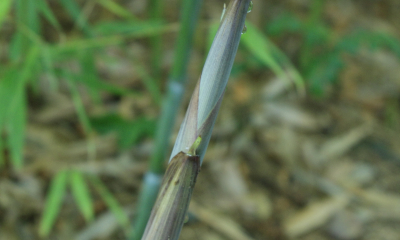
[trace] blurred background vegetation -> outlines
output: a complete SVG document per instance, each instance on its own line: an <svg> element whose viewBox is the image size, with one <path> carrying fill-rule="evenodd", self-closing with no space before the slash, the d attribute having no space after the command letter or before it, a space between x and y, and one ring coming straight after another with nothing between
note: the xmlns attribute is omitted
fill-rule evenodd
<svg viewBox="0 0 400 240"><path fill-rule="evenodd" d="M400 3L396 0L367 1L349 0L326 1L322 0L255 0L253 9L247 18L247 30L243 35L219 118L196 188L188 224L183 230L181 239L390 239L399 239L400 203L399 189L400 155L400 35ZM167 88L167 80L173 65L175 42L180 25L179 19L182 1L108 0L0 0L0 239L125 239L135 214L142 177L146 171L153 147L156 124ZM194 38L192 54L188 66L187 86L173 132L175 136L219 22L224 1L204 0Z"/></svg>

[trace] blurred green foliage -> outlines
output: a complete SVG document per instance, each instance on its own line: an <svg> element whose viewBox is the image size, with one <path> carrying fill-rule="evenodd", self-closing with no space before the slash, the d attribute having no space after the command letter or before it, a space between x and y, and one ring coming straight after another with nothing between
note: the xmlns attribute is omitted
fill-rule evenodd
<svg viewBox="0 0 400 240"><path fill-rule="evenodd" d="M138 142L141 137L153 135L155 127L155 120L143 117L133 120L126 120L118 115L114 114L110 114L99 117L91 118L91 123L96 131L102 134L110 132L118 132L118 138L119 148L126 149Z"/></svg>
<svg viewBox="0 0 400 240"><path fill-rule="evenodd" d="M144 87L156 105L161 103L162 97L159 79L161 49L159 35L172 30L175 25L162 22L162 1L152 1L151 18L147 20L139 20L124 7L111 0L100 0L84 4L98 4L116 18L93 23L89 22L82 6L71 0L62 0L58 2L74 23L75 35L67 37L62 25L47 0L0 0L0 31L4 21L11 22L15 30L9 38L8 57L0 67L0 125L0 167L8 160L17 170L23 167L24 142L28 108L27 99L29 89L33 89L35 94L39 94L39 79L45 79L53 91L57 91L62 83L66 83L80 123L88 139L96 132L102 134L115 131L118 136L118 144L121 149L127 149L144 137L154 135L155 120L144 116L129 120L123 118L114 112L95 117L87 115L79 89L83 88L88 92L93 102L101 104L100 94L104 92L116 96L140 97L143 93L118 86L102 78L96 66L96 57L106 58L104 49L109 46L124 46L126 42L139 38L152 38L152 51L151 56L153 68L148 71L138 59L133 59L135 69ZM242 37L241 48L263 68L268 67L279 77L293 82L301 95L304 94L304 83L313 94L323 97L328 88L337 82L338 75L345 65L343 53L356 54L362 49L374 50L384 48L391 51L400 58L400 43L396 38L388 34L363 30L353 31L343 36L338 36L320 19L324 1L314 1L309 17L303 20L292 14L284 14L270 22L265 29L260 29L248 22L247 31ZM49 234L60 210L68 185L85 220L90 221L94 218L93 204L89 186L94 187L123 226L127 227L128 219L117 201L98 178L68 169L61 171L55 175L50 185L40 228L40 235L45 236ZM289 59L267 36L277 39L283 38L289 34L300 36L301 48L297 59ZM57 41L45 39L44 23L48 23L56 33ZM220 23L211 25L208 44L209 48ZM71 60L78 64L78 71L72 71ZM6 160L3 153L6 148L10 154Z"/></svg>
<svg viewBox="0 0 400 240"><path fill-rule="evenodd" d="M115 114L108 115L91 119L85 109L80 90L85 88L94 103L101 104L100 92L104 92L116 96L126 96L137 97L143 94L117 86L101 78L95 63L97 58L104 56L104 47L115 45L123 47L124 43L136 38L157 36L166 31L170 31L171 26L152 20L137 20L128 10L111 0L100 0L95 2L116 16L117 20L89 23L83 6L78 5L77 1L65 0L58 1L60 5L73 21L78 34L68 38L54 11L46 0L5 0L0 2L0 31L3 21L11 22L15 27L7 51L8 55L6 60L0 67L0 135L0 166L4 164L6 160L3 153L6 148L10 153L7 159L15 169L23 168L25 133L28 108L27 104L28 88L35 94L40 95L39 87L41 79L51 86L52 91L58 91L62 81L66 83L80 123L89 141L95 131L102 133L113 131L117 132L120 147L125 149L137 142L141 137L152 135L154 130L154 119L149 119L142 117L128 121ZM127 228L128 221L127 217L117 201L100 180L93 176L84 176L81 172L70 170L61 170L53 179L50 185L39 231L41 236L47 236L58 216L68 185L84 218L88 221L94 220L94 212L91 194L86 182L90 181L122 225ZM144 66L140 64L135 64L135 69L156 104L160 103L161 96L160 88ZM56 43L45 39L45 21L53 27L58 39ZM71 62L78 63L78 71L72 69ZM92 151L92 145L88 143L88 152ZM90 2L84 4L95 4Z"/></svg>
<svg viewBox="0 0 400 240"><path fill-rule="evenodd" d="M125 229L127 229L128 223L128 217L118 202L98 177L91 175L87 175L75 170L63 170L55 175L49 187L48 194L39 229L39 235L43 237L48 236L56 220L61 209L64 197L67 192L67 186L70 185L72 194L80 211L87 222L93 221L94 216L94 210L93 203L89 188L86 182L88 181L98 193L106 204L114 214L121 225Z"/></svg>
<svg viewBox="0 0 400 240"><path fill-rule="evenodd" d="M244 46L249 54L250 58L254 58L261 63L259 67L263 68L267 67L271 70L284 81L287 81L288 85L292 82L294 83L300 96L305 95L304 82L302 77L290 60L263 32L250 22L246 21L246 31L242 34L240 46ZM219 22L215 22L210 28L208 37L207 48L209 50L219 26ZM234 74L236 69L240 67L241 71L245 71L248 66L245 64L241 66L240 63L234 66L231 73Z"/></svg>
<svg viewBox="0 0 400 240"><path fill-rule="evenodd" d="M267 25L266 31L269 36L279 39L291 34L299 37L301 47L297 61L298 68L305 80L309 90L313 95L321 97L325 95L328 88L337 82L338 75L345 66L343 54L356 54L362 49L367 49L371 51L378 49L386 49L390 51L400 58L400 43L398 39L386 33L380 32L375 32L362 29L354 30L342 36L337 36L336 33L325 24L321 16L322 9L324 5L323 1L313 1L314 3L308 18L302 19L292 14L286 13L275 19Z"/></svg>

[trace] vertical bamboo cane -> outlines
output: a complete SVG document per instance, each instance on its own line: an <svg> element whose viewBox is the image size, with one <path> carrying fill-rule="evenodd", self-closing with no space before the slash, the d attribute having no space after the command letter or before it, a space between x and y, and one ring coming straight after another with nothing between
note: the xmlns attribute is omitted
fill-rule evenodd
<svg viewBox="0 0 400 240"><path fill-rule="evenodd" d="M130 235L130 240L137 240L141 239L157 196L160 186L164 169L164 164L167 152L169 148L169 139L174 125L177 112L179 108L183 93L187 72L187 66L192 46L192 41L197 22L202 0L189 0L183 2L181 18L181 27L179 33L175 50L174 64L169 78L167 95L164 101L160 118L158 122L157 131L155 138L155 144L151 158L149 171L146 173L139 198L137 218L134 224L132 233Z"/></svg>
<svg viewBox="0 0 400 240"><path fill-rule="evenodd" d="M210 139L215 120L225 91L226 84L230 74L239 43L250 1L251 0L232 0L228 6L218 31L215 37L199 80L193 94L184 120L182 124L171 155L170 162L159 193L144 234L141 240L178 240L190 200L193 187L203 158Z"/></svg>

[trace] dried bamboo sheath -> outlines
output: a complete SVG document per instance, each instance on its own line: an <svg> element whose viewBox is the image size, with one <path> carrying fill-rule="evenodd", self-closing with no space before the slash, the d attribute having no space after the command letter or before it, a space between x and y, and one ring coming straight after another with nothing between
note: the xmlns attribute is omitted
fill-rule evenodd
<svg viewBox="0 0 400 240"><path fill-rule="evenodd" d="M178 238L184 222L186 212L188 208L192 193L200 168L199 156L191 156L183 152L179 152L170 162L167 169L154 207L144 234L141 240L172 240Z"/></svg>

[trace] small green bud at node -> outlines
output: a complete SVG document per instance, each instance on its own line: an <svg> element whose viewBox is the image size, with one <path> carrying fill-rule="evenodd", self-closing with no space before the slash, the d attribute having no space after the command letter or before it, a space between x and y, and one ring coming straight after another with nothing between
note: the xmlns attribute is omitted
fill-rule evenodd
<svg viewBox="0 0 400 240"><path fill-rule="evenodd" d="M191 156L195 156L196 154L196 150L200 144L202 139L201 136L199 136L192 145L189 150L187 154Z"/></svg>

